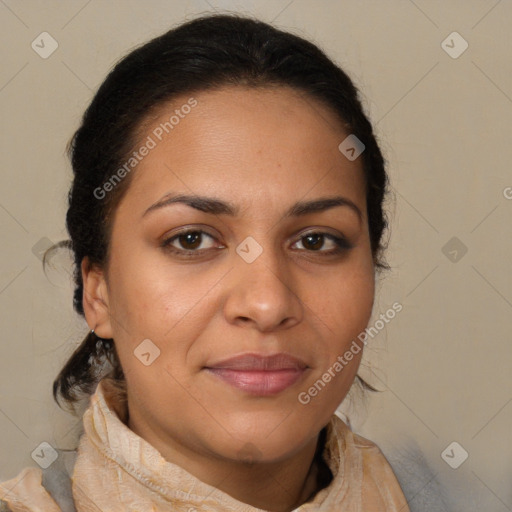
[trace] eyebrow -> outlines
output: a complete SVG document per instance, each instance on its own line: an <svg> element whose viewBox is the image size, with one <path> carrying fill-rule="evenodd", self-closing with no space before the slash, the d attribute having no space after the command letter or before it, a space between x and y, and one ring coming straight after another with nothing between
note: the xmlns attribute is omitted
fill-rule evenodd
<svg viewBox="0 0 512 512"><path fill-rule="evenodd" d="M230 203L214 198L204 196L177 194L167 194L167 195L152 205L144 212L143 217L153 211L178 203L184 204L195 209L210 214L236 216L240 213L240 208ZM362 212L356 204L349 199L341 196L328 196L309 201L300 201L296 203L285 212L284 217L302 216L313 213L326 211L335 207L345 206L349 208L357 214L360 222L362 222L363 218Z"/></svg>

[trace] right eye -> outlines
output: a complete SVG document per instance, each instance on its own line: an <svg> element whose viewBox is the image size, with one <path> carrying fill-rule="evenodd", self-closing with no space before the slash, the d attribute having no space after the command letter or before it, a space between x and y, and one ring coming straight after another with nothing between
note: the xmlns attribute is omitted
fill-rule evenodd
<svg viewBox="0 0 512 512"><path fill-rule="evenodd" d="M213 236L202 230L194 229L188 229L180 232L165 240L161 243L161 247L174 253L194 257L205 251L206 251L214 247L213 246L200 249L199 248L203 244L205 236L212 240L216 240Z"/></svg>

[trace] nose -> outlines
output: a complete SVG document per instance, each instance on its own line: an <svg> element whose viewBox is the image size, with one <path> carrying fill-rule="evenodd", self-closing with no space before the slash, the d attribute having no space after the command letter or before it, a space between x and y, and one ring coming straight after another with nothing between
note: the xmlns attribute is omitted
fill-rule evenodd
<svg viewBox="0 0 512 512"><path fill-rule="evenodd" d="M295 288L291 270L284 258L280 258L276 252L265 248L262 253L254 262L248 263L236 254L234 256L234 267L230 274L230 284L228 296L224 306L224 314L229 323L242 326L250 324L261 332L267 332L292 327L302 321L304 306Z"/></svg>

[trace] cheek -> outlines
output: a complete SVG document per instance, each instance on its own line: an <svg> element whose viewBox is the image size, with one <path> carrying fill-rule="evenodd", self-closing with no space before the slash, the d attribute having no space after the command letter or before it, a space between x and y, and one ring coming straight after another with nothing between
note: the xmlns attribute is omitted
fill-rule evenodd
<svg viewBox="0 0 512 512"><path fill-rule="evenodd" d="M338 279L331 280L322 293L318 292L319 303L323 306L322 320L328 328L322 355L319 359L319 365L312 376L308 386L302 390L303 394L299 396L299 403L307 403L301 400L307 399L308 406L305 410L310 417L322 418L322 421L326 421L346 396L355 379L363 353L363 347L358 337L366 328L371 316L374 298L374 280L373 267L357 269L352 266L352 271L340 275Z"/></svg>
<svg viewBox="0 0 512 512"><path fill-rule="evenodd" d="M365 329L371 316L373 306L375 289L373 267L368 266L364 268L350 268L345 272L341 272L338 278L331 279L317 294L318 301L323 311L322 318L331 330L331 334L338 333L342 336L337 338L337 344L339 345L356 336Z"/></svg>
<svg viewBox="0 0 512 512"><path fill-rule="evenodd" d="M192 274L192 267L186 272L178 272L159 258L145 258L125 257L130 253L126 250L123 256L113 261L111 277L111 292L110 310L116 345L123 368L135 371L136 378L141 377L141 373L145 368L134 356L143 340L150 340L156 346L155 353L160 353L149 368L153 371L142 374L152 382L163 376L168 378L167 368L181 377L185 374L187 353L204 330L217 305L212 294L207 294L219 279L218 275L200 273Z"/></svg>
<svg viewBox="0 0 512 512"><path fill-rule="evenodd" d="M189 303L194 300L194 295L189 287L183 285L183 280L176 272L172 272L159 261L148 257L131 255L127 248L119 248L118 253L120 257L112 259L111 288L111 313L121 326L117 333L123 338L127 335L142 336L148 337L161 335L159 329L168 328L173 324L173 319L178 319L184 316L190 307Z"/></svg>

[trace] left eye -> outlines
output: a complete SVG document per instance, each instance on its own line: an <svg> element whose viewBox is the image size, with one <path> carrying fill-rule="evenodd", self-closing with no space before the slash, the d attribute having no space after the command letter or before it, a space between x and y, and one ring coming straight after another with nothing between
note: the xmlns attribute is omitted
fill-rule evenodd
<svg viewBox="0 0 512 512"><path fill-rule="evenodd" d="M345 249L349 249L351 246L346 240L326 233L310 233L302 236L296 243L300 243L311 252L319 252L331 254L338 253ZM331 241L332 248L329 250L319 250L319 248L323 246L326 240Z"/></svg>

